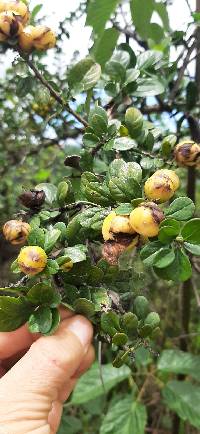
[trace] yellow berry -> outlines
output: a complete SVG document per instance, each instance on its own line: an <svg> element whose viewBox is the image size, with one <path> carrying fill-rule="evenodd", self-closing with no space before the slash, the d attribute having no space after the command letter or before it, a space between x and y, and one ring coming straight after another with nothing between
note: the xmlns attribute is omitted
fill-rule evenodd
<svg viewBox="0 0 200 434"><path fill-rule="evenodd" d="M24 244L26 240L31 229L30 225L27 223L22 221L12 220L7 222L6 222L4 226L3 227L3 233L7 241L9 241L11 244L16 245Z"/></svg>
<svg viewBox="0 0 200 434"><path fill-rule="evenodd" d="M129 217L127 216L117 215L113 210L104 220L102 228L102 232L104 240L106 241L110 240L114 240L114 235L117 234L121 233L126 234L134 234L135 232L131 226L130 224Z"/></svg>
<svg viewBox="0 0 200 434"><path fill-rule="evenodd" d="M157 235L159 231L159 226L161 222L164 218L164 214L163 212L155 203L151 202L146 202L148 203L143 203L133 210L130 215L130 221L131 225L136 232L145 237L153 237Z"/></svg>
<svg viewBox="0 0 200 434"><path fill-rule="evenodd" d="M54 32L49 28L45 26L32 26L30 25L25 28L24 29L20 36L19 40L19 44L23 51L30 51L34 48L38 49L39 50L46 50L55 46L56 42L56 37Z"/></svg>
<svg viewBox="0 0 200 434"><path fill-rule="evenodd" d="M168 200L174 195L175 191L179 188L180 182L178 177L174 171L166 169L162 169L157 171L146 181L144 189L146 197L151 200L156 200L160 202L164 202Z"/></svg>
<svg viewBox="0 0 200 434"><path fill-rule="evenodd" d="M71 261L69 261L65 263L60 267L64 272L69 272L73 267L73 262Z"/></svg>
<svg viewBox="0 0 200 434"><path fill-rule="evenodd" d="M20 34L22 32L23 28L20 17L14 13L10 11L6 12L4 12L0 13L0 41L4 41L8 39L9 38L14 38Z"/></svg>
<svg viewBox="0 0 200 434"><path fill-rule="evenodd" d="M179 165L184 166L191 166L200 167L200 144L195 143L194 141L191 141L187 140L189 141L184 141L178 144L175 148L174 155L176 160Z"/></svg>
<svg viewBox="0 0 200 434"><path fill-rule="evenodd" d="M6 1L0 1L0 12L5 12L9 11L13 12L17 15L21 17L21 20L24 25L28 22L30 14L27 6L23 1L17 0L8 0Z"/></svg>
<svg viewBox="0 0 200 434"><path fill-rule="evenodd" d="M28 275L33 276L43 271L45 268L47 264L47 256L45 252L41 247L35 246L29 246L22 249L18 257L18 265L20 269L24 274Z"/></svg>

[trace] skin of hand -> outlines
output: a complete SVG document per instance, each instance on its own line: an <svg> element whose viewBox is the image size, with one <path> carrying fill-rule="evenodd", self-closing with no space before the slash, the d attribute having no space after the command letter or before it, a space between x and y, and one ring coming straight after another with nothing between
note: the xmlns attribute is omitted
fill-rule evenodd
<svg viewBox="0 0 200 434"><path fill-rule="evenodd" d="M0 333L0 428L0 434L55 434L59 427L64 402L70 395L78 379L90 366L94 359L94 349L91 344L93 335L92 325L87 319L79 315L74 315L69 311L61 312L62 320L57 332L53 336L45 337L30 334L26 325L11 333Z"/></svg>

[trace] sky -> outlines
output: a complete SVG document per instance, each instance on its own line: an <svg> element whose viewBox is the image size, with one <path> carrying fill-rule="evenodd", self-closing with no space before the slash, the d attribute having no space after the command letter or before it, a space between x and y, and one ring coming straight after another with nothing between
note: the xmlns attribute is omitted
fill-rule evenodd
<svg viewBox="0 0 200 434"><path fill-rule="evenodd" d="M78 50L80 53L80 58L84 58L88 53L89 41L91 32L91 28L84 26L85 22L85 18L83 17L75 22L69 27L70 35L70 39L65 41L63 49L63 53L65 61L65 64L69 64L73 56L74 51ZM32 10L34 6L39 3L43 3L43 7L41 11L38 15L38 17L46 16L46 23L56 31L58 28L59 21L63 19L64 16L68 16L70 12L76 9L80 3L80 0L30 0L30 9ZM169 7L170 21L172 28L176 30L184 30L185 26L189 19L189 9L185 0L173 0L173 4ZM10 65L13 57L11 53L6 57L4 65L0 69L0 73ZM53 61L53 53L49 49L48 62L50 66ZM187 0L192 10L195 10L195 0Z"/></svg>

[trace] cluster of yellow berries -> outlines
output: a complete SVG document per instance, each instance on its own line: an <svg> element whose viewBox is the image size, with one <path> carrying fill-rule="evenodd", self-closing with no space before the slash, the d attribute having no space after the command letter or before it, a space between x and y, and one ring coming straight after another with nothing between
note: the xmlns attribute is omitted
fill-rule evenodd
<svg viewBox="0 0 200 434"><path fill-rule="evenodd" d="M32 109L35 113L44 118L51 112L53 107L55 104L55 102L53 98L51 98L48 103L44 104L33 103L32 105Z"/></svg>
<svg viewBox="0 0 200 434"><path fill-rule="evenodd" d="M162 203L170 199L178 188L180 184L179 179L175 172L167 169L165 169L156 171L146 182L144 188L145 195L149 201L142 203L132 211L130 215L118 215L113 211L105 218L102 229L103 238L106 241L114 240L117 234L141 235L144 237L153 237L158 235L160 224L164 218L164 214L161 208L154 201Z"/></svg>
<svg viewBox="0 0 200 434"><path fill-rule="evenodd" d="M27 246L22 249L17 259L18 265L21 271L26 275L33 276L43 271L47 264L47 256L45 252L41 247L35 246ZM3 227L3 233L7 241L14 245L21 245L25 243L29 234L31 230L31 226L27 223L22 221L12 220L5 223Z"/></svg>
<svg viewBox="0 0 200 434"><path fill-rule="evenodd" d="M50 28L41 25L37 26L27 25L29 20L30 14L27 5L23 1L19 0L8 0L2 1L0 0L0 41L7 41L11 39L18 39L19 47L24 51L28 52L34 49L42 50L46 50L55 46L56 42L56 37L54 32Z"/></svg>

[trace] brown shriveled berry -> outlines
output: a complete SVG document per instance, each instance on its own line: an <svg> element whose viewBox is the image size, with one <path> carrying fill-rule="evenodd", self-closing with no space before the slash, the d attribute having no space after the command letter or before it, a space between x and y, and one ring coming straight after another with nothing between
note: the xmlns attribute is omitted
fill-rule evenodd
<svg viewBox="0 0 200 434"><path fill-rule="evenodd" d="M19 196L19 199L22 204L26 207L32 209L39 209L43 204L45 200L45 193L43 190L39 191L35 190L29 190L31 191L26 191Z"/></svg>
<svg viewBox="0 0 200 434"><path fill-rule="evenodd" d="M121 235L116 235L115 240L110 240L105 242L103 246L102 253L103 258L111 265L117 265L119 257L127 248L136 247L139 241L139 236L137 235L134 237L129 235L125 235L119 234Z"/></svg>

